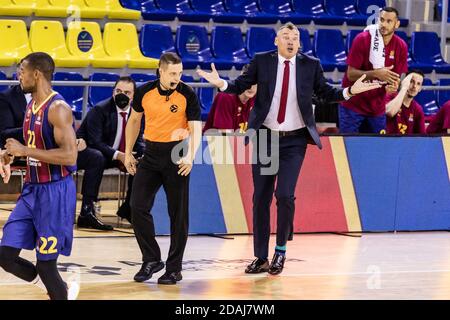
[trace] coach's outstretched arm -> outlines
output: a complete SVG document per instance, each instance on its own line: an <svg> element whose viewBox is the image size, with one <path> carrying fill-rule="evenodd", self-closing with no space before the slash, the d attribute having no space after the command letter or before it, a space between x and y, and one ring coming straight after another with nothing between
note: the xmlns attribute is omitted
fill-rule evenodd
<svg viewBox="0 0 450 320"><path fill-rule="evenodd" d="M29 157L51 164L69 166L75 165L77 160L77 154L76 137L73 125L72 109L63 101L57 99L49 108L48 118L50 123L53 127L55 141L58 147L54 149L46 150L35 148L33 139L28 142L28 146L23 145L18 141L12 138L8 139L5 146L8 154L18 157Z"/></svg>

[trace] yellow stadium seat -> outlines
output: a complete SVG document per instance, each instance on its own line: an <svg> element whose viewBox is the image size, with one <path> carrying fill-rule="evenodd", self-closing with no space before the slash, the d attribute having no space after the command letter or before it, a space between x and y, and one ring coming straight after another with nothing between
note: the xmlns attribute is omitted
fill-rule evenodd
<svg viewBox="0 0 450 320"><path fill-rule="evenodd" d="M106 53L113 57L121 58L127 61L130 68L137 68L156 69L158 66L158 59L148 58L144 56L140 50L139 46L137 33L135 25L130 23L106 23L104 29L104 44Z"/></svg>
<svg viewBox="0 0 450 320"><path fill-rule="evenodd" d="M35 15L41 17L65 17L69 16L72 12L72 10L67 3L68 3L72 2L70 0L66 1L61 1L64 2L62 5L57 2L51 3L54 1L48 0L36 0L37 2L36 4Z"/></svg>
<svg viewBox="0 0 450 320"><path fill-rule="evenodd" d="M72 22L68 24L67 37L67 47L72 55L84 58L90 60L90 64L94 67L103 68L124 68L128 62L121 58L111 57L106 54L103 45L103 41L100 26L94 22Z"/></svg>
<svg viewBox="0 0 450 320"><path fill-rule="evenodd" d="M23 20L0 20L0 66L10 66L18 62L27 55L31 52L26 24Z"/></svg>
<svg viewBox="0 0 450 320"><path fill-rule="evenodd" d="M30 44L33 52L45 52L51 55L55 61L55 65L58 67L87 67L89 64L89 60L82 57L72 56L67 49L65 39L63 27L59 21L38 21L36 20L31 23L30 32Z"/></svg>
<svg viewBox="0 0 450 320"><path fill-rule="evenodd" d="M119 0L84 0L87 6L93 8L103 9L107 12L108 18L113 19L139 20L141 16L141 12L137 10L128 9L121 6Z"/></svg>
<svg viewBox="0 0 450 320"><path fill-rule="evenodd" d="M32 0L26 1L26 2L18 0L0 0L0 15L3 16L32 16L30 15L34 12L35 6L35 2Z"/></svg>

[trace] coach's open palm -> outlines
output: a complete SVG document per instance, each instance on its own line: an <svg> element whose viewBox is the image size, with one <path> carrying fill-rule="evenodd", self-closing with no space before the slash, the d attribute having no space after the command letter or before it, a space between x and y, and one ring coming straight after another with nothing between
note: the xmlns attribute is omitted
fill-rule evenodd
<svg viewBox="0 0 450 320"><path fill-rule="evenodd" d="M211 67L212 71L210 72L209 73L200 69L197 70L197 74L218 88L221 88L224 84L224 80L221 79L215 67L214 63L211 63Z"/></svg>
<svg viewBox="0 0 450 320"><path fill-rule="evenodd" d="M366 77L365 73L351 86L351 94L355 95L364 92L379 88L385 83L383 82L373 82L363 81Z"/></svg>

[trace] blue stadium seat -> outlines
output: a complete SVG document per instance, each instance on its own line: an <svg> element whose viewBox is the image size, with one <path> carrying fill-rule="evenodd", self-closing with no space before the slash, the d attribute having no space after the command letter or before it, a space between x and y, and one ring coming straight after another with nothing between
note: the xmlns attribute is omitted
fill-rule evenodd
<svg viewBox="0 0 450 320"><path fill-rule="evenodd" d="M248 53L250 57L254 57L255 53L268 51L275 50L276 48L274 41L276 34L275 30L273 28L259 27L251 27L247 30L246 39L246 48Z"/></svg>
<svg viewBox="0 0 450 320"><path fill-rule="evenodd" d="M418 103L422 106L425 116L429 116L434 114L438 112L439 108L439 103L438 105L436 91L430 90L422 90L415 98ZM432 81L429 79L424 79L423 86L429 86L433 85Z"/></svg>
<svg viewBox="0 0 450 320"><path fill-rule="evenodd" d="M439 0L437 5L438 11L438 13L441 20L442 18L442 0ZM449 4L448 13L447 22L450 22L450 6Z"/></svg>
<svg viewBox="0 0 450 320"><path fill-rule="evenodd" d="M325 72L332 71L336 68L342 72L346 70L346 58L347 58L344 44L341 32L340 30L319 29L315 31L314 38L314 55L319 58L322 66Z"/></svg>
<svg viewBox="0 0 450 320"><path fill-rule="evenodd" d="M159 8L163 10L168 12L175 13L180 21L199 22L208 22L212 17L211 13L201 12L197 11L192 8L188 0L154 0Z"/></svg>
<svg viewBox="0 0 450 320"><path fill-rule="evenodd" d="M249 63L249 58L245 49L241 31L239 27L225 26L217 26L213 28L211 38L211 48L215 57L215 67L221 70L231 69L233 65L237 69L241 69L244 65Z"/></svg>
<svg viewBox="0 0 450 320"><path fill-rule="evenodd" d="M94 106L101 101L111 97L113 88L111 87L89 87L89 102L90 106ZM119 75L111 73L93 73L89 78L90 81L97 81L114 82L119 79Z"/></svg>
<svg viewBox="0 0 450 320"><path fill-rule="evenodd" d="M325 0L325 7L327 12L331 15L339 18L343 18L347 23L348 25L357 26L367 26L367 16L359 14L356 7L356 0L338 0L340 1L332 0Z"/></svg>
<svg viewBox="0 0 450 320"><path fill-rule="evenodd" d="M120 0L120 5L121 3L122 7L129 9L141 11L141 5L142 1L140 0Z"/></svg>
<svg viewBox="0 0 450 320"><path fill-rule="evenodd" d="M211 109L212 104L214 97L214 91L215 89L211 87L207 87L209 88L201 88L198 90L198 94L201 106L201 117L202 121L206 121L208 115ZM201 82L204 83L207 81L201 78Z"/></svg>
<svg viewBox="0 0 450 320"><path fill-rule="evenodd" d="M411 39L412 57L416 63L414 67L421 69L425 68L432 69L436 70L437 73L450 73L450 64L446 63L442 56L440 48L440 42L437 34L433 32L413 32Z"/></svg>
<svg viewBox="0 0 450 320"><path fill-rule="evenodd" d="M376 14L374 10L375 6L381 9L382 8L386 6L386 1L384 0L357 0L357 9L359 13L367 18ZM400 16L400 26L402 27L406 27L409 23L408 19L402 18ZM372 18L369 22L371 25L373 22Z"/></svg>
<svg viewBox="0 0 450 320"><path fill-rule="evenodd" d="M315 24L324 25L340 25L344 23L345 19L344 17L340 17L331 15L327 12L323 3L323 0L292 0L293 8L298 14L306 15L311 17Z"/></svg>
<svg viewBox="0 0 450 320"><path fill-rule="evenodd" d="M411 54L411 50L410 41L405 31L395 31L395 34L405 41L408 47L408 56L407 60L408 62L408 66L411 68L415 68L415 61L412 59ZM424 72L428 72L426 73L433 71L430 69L428 70L424 70Z"/></svg>
<svg viewBox="0 0 450 320"><path fill-rule="evenodd" d="M232 13L239 14L244 14L245 18L248 23L255 24L275 24L279 20L277 15L269 14L260 11L257 0L223 0L226 8Z"/></svg>
<svg viewBox="0 0 450 320"><path fill-rule="evenodd" d="M213 21L217 22L230 23L242 23L245 18L244 14L240 13L228 12L222 0L191 0L191 4L194 10L201 13L206 14L212 17Z"/></svg>
<svg viewBox="0 0 450 320"><path fill-rule="evenodd" d="M437 90L438 98L438 102L441 107L448 101L450 100L450 90L439 90L438 92ZM439 81L439 85L442 86L450 86L450 79L440 79Z"/></svg>
<svg viewBox="0 0 450 320"><path fill-rule="evenodd" d="M148 74L134 73L129 76L137 83L137 85L138 87L140 82L141 84L149 81L156 80L157 78L157 76L153 74Z"/></svg>
<svg viewBox="0 0 450 320"><path fill-rule="evenodd" d="M362 32L362 30L350 30L347 32L346 41L346 50L347 54L349 53L351 46L353 42L353 41L358 34Z"/></svg>
<svg viewBox="0 0 450 320"><path fill-rule="evenodd" d="M159 21L172 21L174 20L176 16L176 12L165 10L160 8L156 5L155 0L139 0L141 3L141 14L144 20Z"/></svg>
<svg viewBox="0 0 450 320"><path fill-rule="evenodd" d="M259 0L259 5L262 12L267 14L272 15L278 16L278 18L283 24L289 21L295 24L308 24L312 21L311 16L299 13L293 11L291 2L288 0Z"/></svg>
<svg viewBox="0 0 450 320"><path fill-rule="evenodd" d="M175 44L170 27L168 25L150 24L145 24L141 29L139 36L139 42L142 53L147 57L155 58L159 59L160 55L165 52L176 52L175 48Z"/></svg>
<svg viewBox="0 0 450 320"><path fill-rule="evenodd" d="M7 77L5 73L1 72L0 73L0 80L7 80ZM0 92L5 90L9 87L7 86L0 86ZM16 80L15 78L14 80Z"/></svg>
<svg viewBox="0 0 450 320"><path fill-rule="evenodd" d="M195 69L198 64L203 68L210 68L210 65L213 60L213 56L211 51L206 28L202 26L188 25L181 25L177 27L176 40L176 46L178 53L182 59L184 67L187 69Z"/></svg>
<svg viewBox="0 0 450 320"><path fill-rule="evenodd" d="M310 37L309 32L307 29L301 28L298 30L300 31L301 51L303 53L312 56L313 54L313 49Z"/></svg>
<svg viewBox="0 0 450 320"><path fill-rule="evenodd" d="M83 95L84 87L68 86L55 86L55 90L63 96L67 102L71 107L74 115L77 120L81 120L82 114ZM84 80L82 75L78 73L74 72L56 72L54 75L54 81L82 81Z"/></svg>

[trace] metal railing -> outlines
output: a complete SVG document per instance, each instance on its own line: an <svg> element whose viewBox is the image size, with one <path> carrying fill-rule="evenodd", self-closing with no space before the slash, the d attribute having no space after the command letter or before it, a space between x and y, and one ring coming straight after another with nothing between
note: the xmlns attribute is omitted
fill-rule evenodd
<svg viewBox="0 0 450 320"><path fill-rule="evenodd" d="M56 87L60 86L77 87L83 87L82 116L82 120L86 116L88 109L89 87L113 87L115 84L115 82L91 81L52 81L52 85ZM194 88L210 88L215 86L208 83L196 82L190 82L185 84L187 84ZM446 86L423 86L421 90L438 90L450 90L450 85ZM4 86L15 85L19 84L19 80L0 80L0 86ZM341 84L330 84L331 86L336 87L341 87ZM138 86L145 82L136 82Z"/></svg>

